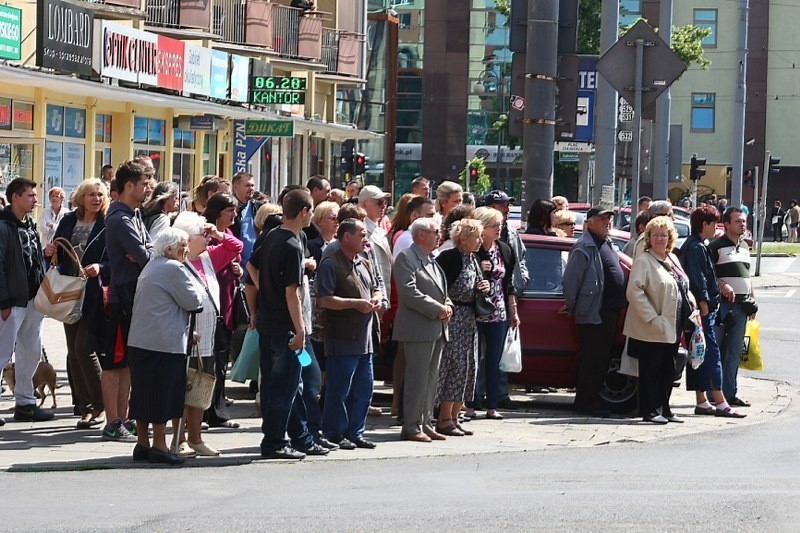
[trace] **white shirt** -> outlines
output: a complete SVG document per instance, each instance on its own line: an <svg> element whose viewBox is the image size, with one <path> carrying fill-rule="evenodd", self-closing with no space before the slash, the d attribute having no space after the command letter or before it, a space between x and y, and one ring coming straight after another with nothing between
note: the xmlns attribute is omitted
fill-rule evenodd
<svg viewBox="0 0 800 533"><path fill-rule="evenodd" d="M49 243L53 237L60 221L69 210L63 205L58 214L55 214L51 206L44 209L39 221L40 233L44 244Z"/></svg>

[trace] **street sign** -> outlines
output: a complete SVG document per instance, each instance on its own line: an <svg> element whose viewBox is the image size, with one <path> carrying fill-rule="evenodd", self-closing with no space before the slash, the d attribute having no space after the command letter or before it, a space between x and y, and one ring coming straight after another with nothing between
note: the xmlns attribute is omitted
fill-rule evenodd
<svg viewBox="0 0 800 533"><path fill-rule="evenodd" d="M646 108L658 98L686 69L685 64L644 20L640 20L600 57L597 63L597 70L620 95L628 102L635 102L636 74L636 47L634 43L640 39L645 42L643 64L643 74L641 82L642 92L641 98L642 108Z"/></svg>
<svg viewBox="0 0 800 533"><path fill-rule="evenodd" d="M576 142L572 141L557 141L554 147L555 151L562 152L578 152L589 153L593 151L593 145L589 143Z"/></svg>
<svg viewBox="0 0 800 533"><path fill-rule="evenodd" d="M523 111L526 103L524 98L520 96L516 95L511 95L510 101L512 108L518 111Z"/></svg>
<svg viewBox="0 0 800 533"><path fill-rule="evenodd" d="M620 130L618 133L618 138L620 142L631 142L633 139L633 132L629 130Z"/></svg>
<svg viewBox="0 0 800 533"><path fill-rule="evenodd" d="M578 152L569 152L563 151L559 153L559 162L567 163L568 162L579 162L579 156Z"/></svg>

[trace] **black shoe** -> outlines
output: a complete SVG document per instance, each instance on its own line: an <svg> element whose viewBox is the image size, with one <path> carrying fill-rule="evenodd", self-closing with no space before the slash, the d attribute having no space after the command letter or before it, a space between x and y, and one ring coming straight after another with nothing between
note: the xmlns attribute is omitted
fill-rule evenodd
<svg viewBox="0 0 800 533"><path fill-rule="evenodd" d="M34 404L29 405L15 405L14 414L14 420L26 422L37 421L45 421L53 419L54 415L52 411L48 411L41 409Z"/></svg>
<svg viewBox="0 0 800 533"><path fill-rule="evenodd" d="M339 449L339 444L334 443L322 436L319 436L313 440L315 443L322 447L332 451Z"/></svg>
<svg viewBox="0 0 800 533"><path fill-rule="evenodd" d="M356 444L346 438L342 437L330 439L330 440L338 445L340 449L345 450L353 450L357 448Z"/></svg>
<svg viewBox="0 0 800 533"><path fill-rule="evenodd" d="M372 449L376 448L376 443L360 437L350 441L358 448L367 449Z"/></svg>
<svg viewBox="0 0 800 533"><path fill-rule="evenodd" d="M301 460L305 458L306 454L287 446L283 447L272 451L262 451L261 456L266 459L280 459Z"/></svg>
<svg viewBox="0 0 800 533"><path fill-rule="evenodd" d="M321 456L328 455L331 450L313 442L310 446L306 448L297 448L297 450L309 456Z"/></svg>
<svg viewBox="0 0 800 533"><path fill-rule="evenodd" d="M163 451L155 448L149 448L148 459L150 463L155 463L173 465L179 465L184 463L185 459L172 454L172 453Z"/></svg>
<svg viewBox="0 0 800 533"><path fill-rule="evenodd" d="M151 449L142 445L137 443L134 447L132 457L133 457L133 461L137 462L148 461L150 452Z"/></svg>
<svg viewBox="0 0 800 533"><path fill-rule="evenodd" d="M225 420L223 421L216 421L208 424L212 428L223 428L236 429L240 427L239 423L229 420Z"/></svg>

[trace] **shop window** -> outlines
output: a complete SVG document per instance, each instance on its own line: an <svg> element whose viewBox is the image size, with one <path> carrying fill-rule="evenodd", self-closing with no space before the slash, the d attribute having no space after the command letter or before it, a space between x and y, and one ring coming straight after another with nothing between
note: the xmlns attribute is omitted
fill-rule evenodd
<svg viewBox="0 0 800 533"><path fill-rule="evenodd" d="M33 131L34 109L33 104L24 102L14 101L13 104L13 130Z"/></svg>
<svg viewBox="0 0 800 533"><path fill-rule="evenodd" d="M173 146L176 148L181 148L194 149L196 140L196 133L191 130L184 130L174 129L173 132L174 137Z"/></svg>
<svg viewBox="0 0 800 533"><path fill-rule="evenodd" d="M151 158L155 171L155 178L158 182L161 180L163 160L164 160L164 150L158 150L157 147L143 147L134 145L134 158L140 156L147 156Z"/></svg>
<svg viewBox="0 0 800 533"><path fill-rule="evenodd" d="M0 98L0 130L5 130L7 131L12 129L12 100L8 98Z"/></svg>
<svg viewBox="0 0 800 533"><path fill-rule="evenodd" d="M705 48L716 48L717 46L718 9L709 9L699 8L694 10L694 19L693 24L698 27L711 29L711 33L702 40L702 46Z"/></svg>
<svg viewBox="0 0 800 533"><path fill-rule="evenodd" d="M64 106L60 106L49 104L46 105L46 134L49 136L64 136Z"/></svg>
<svg viewBox="0 0 800 533"><path fill-rule="evenodd" d="M217 135L209 133L204 136L203 159L203 175L217 175Z"/></svg>
<svg viewBox="0 0 800 533"><path fill-rule="evenodd" d="M715 93L692 93L691 124L691 131L696 132L715 132Z"/></svg>
<svg viewBox="0 0 800 533"><path fill-rule="evenodd" d="M165 141L166 123L164 120L141 117L135 117L134 122L134 144L144 144L156 146L165 146Z"/></svg>
<svg viewBox="0 0 800 533"><path fill-rule="evenodd" d="M195 156L193 152L189 153L185 152L177 151L173 155L173 165L172 179L179 187L181 192L190 192L192 185L192 177L194 169Z"/></svg>
<svg viewBox="0 0 800 533"><path fill-rule="evenodd" d="M84 139L86 135L86 113L85 109L66 107L64 109L64 136L72 138Z"/></svg>
<svg viewBox="0 0 800 533"><path fill-rule="evenodd" d="M96 114L95 137L95 141L102 143L110 143L112 140L111 134L112 130L112 116L108 114Z"/></svg>

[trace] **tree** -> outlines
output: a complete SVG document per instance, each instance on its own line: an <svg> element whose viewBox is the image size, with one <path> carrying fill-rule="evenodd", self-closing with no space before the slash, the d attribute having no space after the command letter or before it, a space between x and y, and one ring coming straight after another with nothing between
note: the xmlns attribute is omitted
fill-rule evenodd
<svg viewBox="0 0 800 533"><path fill-rule="evenodd" d="M599 54L600 48L600 36L601 14L602 0L580 0L579 7L578 30L578 38L577 53L582 54Z"/></svg>
<svg viewBox="0 0 800 533"><path fill-rule="evenodd" d="M466 162L464 169L459 174L460 183L464 189L479 194L486 194L491 188L491 181L487 172L485 163L483 159L479 157L475 157L471 160ZM474 177L470 177L469 187L467 187L467 174L471 169L475 169L477 174L477 179Z"/></svg>
<svg viewBox="0 0 800 533"><path fill-rule="evenodd" d="M688 66L694 63L703 70L708 70L711 62L704 57L704 49L702 45L703 39L711 34L712 30L708 28L691 25L687 25L679 27L672 26L672 49L684 62Z"/></svg>
<svg viewBox="0 0 800 533"><path fill-rule="evenodd" d="M495 7L498 12L506 17L510 16L510 0L495 0Z"/></svg>

